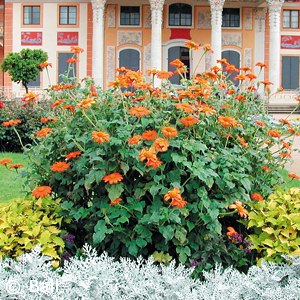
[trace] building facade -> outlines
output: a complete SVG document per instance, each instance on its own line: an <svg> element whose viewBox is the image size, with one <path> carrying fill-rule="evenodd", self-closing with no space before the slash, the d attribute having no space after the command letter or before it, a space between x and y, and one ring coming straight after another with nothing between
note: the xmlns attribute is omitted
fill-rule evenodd
<svg viewBox="0 0 300 300"><path fill-rule="evenodd" d="M238 67L247 66L254 68L256 62L265 62L269 67L259 74L261 80L269 80L274 83L274 88L282 86L288 94L299 88L300 30L300 1L269 0L265 1L259 0L238 1L234 0L121 0L79 0L75 1L51 0L42 1L28 0L19 1L13 0L0 1L0 25L5 36L1 41L0 61L8 52L17 52L24 48L41 48L49 54L49 62L54 65L49 71L50 83L44 70L36 81L30 84L32 88L44 88L61 80L59 75L67 69L66 61L71 55L70 46L78 46L84 49L76 66L76 75L80 78L92 75L97 83L105 89L109 82L114 80L115 69L121 66L142 71L146 76L146 71L152 68L170 70L169 62L176 58L181 59L188 67L192 75L207 70L223 57ZM201 44L211 44L214 54L207 53L203 58L201 51L190 53L185 46L186 39ZM8 74L1 74L0 85L16 94L24 91L20 85L11 82ZM171 79L177 84L178 78Z"/></svg>

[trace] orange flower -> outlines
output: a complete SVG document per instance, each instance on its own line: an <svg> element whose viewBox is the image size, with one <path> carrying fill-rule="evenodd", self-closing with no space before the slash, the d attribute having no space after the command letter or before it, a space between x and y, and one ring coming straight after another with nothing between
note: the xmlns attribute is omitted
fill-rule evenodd
<svg viewBox="0 0 300 300"><path fill-rule="evenodd" d="M162 162L158 159L156 155L152 156L154 157L148 159L146 163L146 166L151 167L155 169L161 166Z"/></svg>
<svg viewBox="0 0 300 300"><path fill-rule="evenodd" d="M156 139L158 135L156 131L154 130L149 130L145 131L142 135L142 139L147 140L145 141L150 141Z"/></svg>
<svg viewBox="0 0 300 300"><path fill-rule="evenodd" d="M236 65L229 64L227 66L226 64L225 70L229 73L238 72L239 70L234 66Z"/></svg>
<svg viewBox="0 0 300 300"><path fill-rule="evenodd" d="M231 89L233 90L228 90L227 89L226 94L231 95L233 95L235 92L235 90Z"/></svg>
<svg viewBox="0 0 300 300"><path fill-rule="evenodd" d="M23 164L13 164L9 166L9 169L18 169L24 166Z"/></svg>
<svg viewBox="0 0 300 300"><path fill-rule="evenodd" d="M227 226L227 231L226 235L230 237L233 236L237 235L238 233L234 228L229 226L228 228Z"/></svg>
<svg viewBox="0 0 300 300"><path fill-rule="evenodd" d="M251 71L251 68L248 66L244 66L240 67L240 70L245 72L250 71Z"/></svg>
<svg viewBox="0 0 300 300"><path fill-rule="evenodd" d="M233 118L228 116L219 116L218 118L218 122L222 125L220 126L227 127L233 127L240 126L237 121Z"/></svg>
<svg viewBox="0 0 300 300"><path fill-rule="evenodd" d="M230 107L230 105L229 104L225 104L220 107L222 109L229 109Z"/></svg>
<svg viewBox="0 0 300 300"><path fill-rule="evenodd" d="M242 137L238 135L237 136L238 141L239 140L241 145L245 147L248 147L248 143L246 143L245 139Z"/></svg>
<svg viewBox="0 0 300 300"><path fill-rule="evenodd" d="M154 148L149 148L151 149L145 148L140 151L139 156L140 161L143 161L147 159L154 158L156 157L156 153Z"/></svg>
<svg viewBox="0 0 300 300"><path fill-rule="evenodd" d="M79 60L77 58L71 57L67 59L66 58L66 63L73 64L73 63L77 63Z"/></svg>
<svg viewBox="0 0 300 300"><path fill-rule="evenodd" d="M291 124L288 120L284 119L279 119L279 122L288 126L289 127L291 127Z"/></svg>
<svg viewBox="0 0 300 300"><path fill-rule="evenodd" d="M160 152L164 152L168 150L169 144L168 140L162 138L158 138L154 141L153 145L156 151Z"/></svg>
<svg viewBox="0 0 300 300"><path fill-rule="evenodd" d="M40 62L39 67L42 69L49 67L52 67L52 63L50 63L46 61L46 62L41 63Z"/></svg>
<svg viewBox="0 0 300 300"><path fill-rule="evenodd" d="M0 165L4 165L5 166L13 161L9 158L5 158L1 160L0 161Z"/></svg>
<svg viewBox="0 0 300 300"><path fill-rule="evenodd" d="M84 49L78 46L71 46L70 51L76 54L80 54L80 53L84 52Z"/></svg>
<svg viewBox="0 0 300 300"><path fill-rule="evenodd" d="M2 123L3 126L6 127L12 127L14 126L22 123L21 120L15 119L17 120L10 120Z"/></svg>
<svg viewBox="0 0 300 300"><path fill-rule="evenodd" d="M122 181L123 180L123 176L119 173L117 172L115 172L104 176L102 179L105 183L114 184L115 184Z"/></svg>
<svg viewBox="0 0 300 300"><path fill-rule="evenodd" d="M264 87L266 87L273 84L273 83L267 80L262 81L260 82L266 86Z"/></svg>
<svg viewBox="0 0 300 300"><path fill-rule="evenodd" d="M216 112L215 108L205 103L201 103L200 105L196 106L198 112L202 112L206 114L207 115L214 115Z"/></svg>
<svg viewBox="0 0 300 300"><path fill-rule="evenodd" d="M185 65L184 64L181 60L177 59L174 60L169 63L171 67L172 66L173 66L177 68L181 68Z"/></svg>
<svg viewBox="0 0 300 300"><path fill-rule="evenodd" d="M60 104L65 102L65 100L63 99L58 99L60 100L57 100L52 104L52 108L55 108L59 106Z"/></svg>
<svg viewBox="0 0 300 300"><path fill-rule="evenodd" d="M244 75L251 81L257 78L257 76L256 75L252 73L247 73L249 74Z"/></svg>
<svg viewBox="0 0 300 300"><path fill-rule="evenodd" d="M267 68L267 64L266 64L262 62L258 62L254 65L257 66L261 68Z"/></svg>
<svg viewBox="0 0 300 300"><path fill-rule="evenodd" d="M101 131L93 131L91 135L95 142L100 143L108 142L109 140L109 134L106 133Z"/></svg>
<svg viewBox="0 0 300 300"><path fill-rule="evenodd" d="M263 165L263 166L260 167L265 171L270 171L271 169L271 168Z"/></svg>
<svg viewBox="0 0 300 300"><path fill-rule="evenodd" d="M57 172L63 172L69 169L70 169L70 165L68 163L64 162L57 162L53 164L50 168L52 171Z"/></svg>
<svg viewBox="0 0 300 300"><path fill-rule="evenodd" d="M200 46L194 42L190 40L187 40L185 43L185 47L186 47L193 50L199 50Z"/></svg>
<svg viewBox="0 0 300 300"><path fill-rule="evenodd" d="M117 198L113 200L112 200L109 205L112 206L116 205L122 201L122 198Z"/></svg>
<svg viewBox="0 0 300 300"><path fill-rule="evenodd" d="M68 110L72 112L75 110L75 106L71 105L65 105L60 108L67 110Z"/></svg>
<svg viewBox="0 0 300 300"><path fill-rule="evenodd" d="M269 135L275 138L280 138L281 136L279 132L277 131L279 130L274 129L276 130L270 130L268 131L268 135Z"/></svg>
<svg viewBox="0 0 300 300"><path fill-rule="evenodd" d="M171 77L172 75L173 77L173 72L163 71L158 71L156 74L157 78L162 79L167 79Z"/></svg>
<svg viewBox="0 0 300 300"><path fill-rule="evenodd" d="M51 128L46 128L48 127L41 129L40 131L36 132L36 137L46 137L50 132L51 134L52 130Z"/></svg>
<svg viewBox="0 0 300 300"><path fill-rule="evenodd" d="M93 103L94 104L95 104L95 100L91 98L85 98L87 99L83 99L77 106L78 107L84 107L82 108L87 109L91 107Z"/></svg>
<svg viewBox="0 0 300 300"><path fill-rule="evenodd" d="M70 154L65 155L66 159L69 160L74 159L81 155L81 152L77 151L73 152L68 153Z"/></svg>
<svg viewBox="0 0 300 300"><path fill-rule="evenodd" d="M238 74L234 79L234 80L238 80L242 81L246 80L246 78L245 74Z"/></svg>
<svg viewBox="0 0 300 300"><path fill-rule="evenodd" d="M289 173L288 176L289 177L293 179L298 179L299 181L300 177L300 176L296 175L298 174L293 173Z"/></svg>
<svg viewBox="0 0 300 300"><path fill-rule="evenodd" d="M142 117L150 114L151 112L150 110L144 107L140 106L135 106L137 107L133 107L129 109L129 114L132 115L136 116L137 117Z"/></svg>
<svg viewBox="0 0 300 300"><path fill-rule="evenodd" d="M187 205L187 200L186 202L183 198L177 199L179 198L174 198L173 200L172 198L171 205L171 206L175 206L180 209L181 208Z"/></svg>
<svg viewBox="0 0 300 300"><path fill-rule="evenodd" d="M199 123L199 121L196 117L192 116L188 116L184 118L179 119L181 120L180 121L183 125L187 127Z"/></svg>
<svg viewBox="0 0 300 300"><path fill-rule="evenodd" d="M220 64L228 65L229 64L226 58L221 59L217 60L217 63L222 63Z"/></svg>
<svg viewBox="0 0 300 300"><path fill-rule="evenodd" d="M31 102L35 103L38 99L39 95L32 92L28 92L30 93L26 93L22 99L23 102L27 102L27 103Z"/></svg>
<svg viewBox="0 0 300 300"><path fill-rule="evenodd" d="M49 195L50 193L51 195L52 190L50 186L39 186L35 188L32 192L32 196L36 197L37 198L43 198Z"/></svg>
<svg viewBox="0 0 300 300"><path fill-rule="evenodd" d="M236 95L234 99L240 101L244 103L246 102L246 99L244 95L237 95L237 97Z"/></svg>
<svg viewBox="0 0 300 300"><path fill-rule="evenodd" d="M264 198L261 194L257 193L253 193L252 195L251 193L251 199L255 201L263 201L264 199Z"/></svg>
<svg viewBox="0 0 300 300"><path fill-rule="evenodd" d="M282 142L283 148L285 148L291 150L291 144L290 143Z"/></svg>
<svg viewBox="0 0 300 300"><path fill-rule="evenodd" d="M151 70L147 70L147 76L156 75L158 71L155 69L149 69Z"/></svg>
<svg viewBox="0 0 300 300"><path fill-rule="evenodd" d="M254 122L258 125L262 127L266 127L266 124L263 122L257 120Z"/></svg>
<svg viewBox="0 0 300 300"><path fill-rule="evenodd" d="M128 144L131 145L135 145L139 143L139 142L142 138L142 136L140 135L134 135L133 137L128 140Z"/></svg>
<svg viewBox="0 0 300 300"><path fill-rule="evenodd" d="M194 111L194 109L192 105L188 103L178 103L174 105L176 108L184 111L188 113L193 113Z"/></svg>
<svg viewBox="0 0 300 300"><path fill-rule="evenodd" d="M176 187L173 189L168 191L164 196L164 201L168 202L167 201L171 200L171 206L176 206L177 208L181 208L187 205L187 201L186 201L182 198L181 193L178 187Z"/></svg>
<svg viewBox="0 0 300 300"><path fill-rule="evenodd" d="M249 215L248 211L243 207L243 203L239 201L235 201L233 204L229 205L229 209L236 209L240 217L245 218Z"/></svg>
<svg viewBox="0 0 300 300"><path fill-rule="evenodd" d="M282 152L281 155L283 158L291 158L291 154L288 152Z"/></svg>
<svg viewBox="0 0 300 300"><path fill-rule="evenodd" d="M205 52L209 52L213 53L214 51L212 49L210 44L205 44L203 45L203 49Z"/></svg>

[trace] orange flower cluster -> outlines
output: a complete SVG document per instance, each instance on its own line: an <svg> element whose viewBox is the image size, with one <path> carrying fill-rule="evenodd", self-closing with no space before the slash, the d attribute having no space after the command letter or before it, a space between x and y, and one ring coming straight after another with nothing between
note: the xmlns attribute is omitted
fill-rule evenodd
<svg viewBox="0 0 300 300"><path fill-rule="evenodd" d="M256 120L255 123L260 126L262 127L266 127L266 124L265 123L258 120Z"/></svg>
<svg viewBox="0 0 300 300"><path fill-rule="evenodd" d="M191 104L187 103L178 103L174 105L176 108L188 113L193 113L195 110L193 106Z"/></svg>
<svg viewBox="0 0 300 300"><path fill-rule="evenodd" d="M240 126L242 125L238 123L233 117L225 116L218 116L218 122L222 125L220 126L227 127L235 127Z"/></svg>
<svg viewBox="0 0 300 300"><path fill-rule="evenodd" d="M109 136L110 138L109 134L106 133L101 131L93 131L91 135L92 135L93 140L98 143L102 143L110 141L109 140Z"/></svg>
<svg viewBox="0 0 300 300"><path fill-rule="evenodd" d="M261 194L257 193L253 193L252 195L251 193L251 199L255 201L263 201L264 199L264 198Z"/></svg>
<svg viewBox="0 0 300 300"><path fill-rule="evenodd" d="M164 152L168 150L169 144L168 140L162 138L158 138L154 141L153 145L154 149L158 152Z"/></svg>
<svg viewBox="0 0 300 300"><path fill-rule="evenodd" d="M57 107L61 104L65 102L65 100L63 99L59 99L57 100L52 104L52 108L56 108Z"/></svg>
<svg viewBox="0 0 300 300"><path fill-rule="evenodd" d="M175 137L178 135L178 132L176 128L169 126L164 127L162 129L162 133L166 138L170 138Z"/></svg>
<svg viewBox="0 0 300 300"><path fill-rule="evenodd" d="M21 120L15 119L17 120L11 120L3 122L2 125L5 127L12 127L14 126L22 123Z"/></svg>
<svg viewBox="0 0 300 300"><path fill-rule="evenodd" d="M57 120L57 118L46 117L42 117L40 120L41 123L46 123L52 121L52 122L56 122Z"/></svg>
<svg viewBox="0 0 300 300"><path fill-rule="evenodd" d="M57 172L63 172L69 169L70 169L70 165L68 163L64 162L57 162L53 164L50 168L52 171Z"/></svg>
<svg viewBox="0 0 300 300"><path fill-rule="evenodd" d="M8 166L6 165L10 163L13 161L9 158L5 158L1 160L0 161L0 165Z"/></svg>
<svg viewBox="0 0 300 300"><path fill-rule="evenodd" d="M168 191L164 196L164 201L169 202L167 201L171 200L171 206L176 206L177 208L181 208L187 205L187 201L186 201L182 198L181 193L178 187L176 187L173 189Z"/></svg>
<svg viewBox="0 0 300 300"><path fill-rule="evenodd" d="M65 155L66 159L69 160L74 159L81 155L81 152L77 151L73 151L75 152L70 152L69 154Z"/></svg>
<svg viewBox="0 0 300 300"><path fill-rule="evenodd" d="M40 138L41 137L45 137L54 130L50 129L52 128L46 128L48 127L41 129L40 131L36 132L36 137Z"/></svg>
<svg viewBox="0 0 300 300"><path fill-rule="evenodd" d="M155 169L161 166L162 162L157 157L155 149L153 148L147 149L149 148L145 148L141 150L139 154L139 160L143 162L144 161L146 160L146 166L151 167Z"/></svg>
<svg viewBox="0 0 300 300"><path fill-rule="evenodd" d="M193 125L199 123L199 119L195 118L197 117L191 116L186 116L188 117L181 118L180 121L184 126L188 127Z"/></svg>
<svg viewBox="0 0 300 300"><path fill-rule="evenodd" d="M242 137L238 135L237 134L237 138L242 146L244 147L248 147L249 146L248 143L246 143L245 139Z"/></svg>
<svg viewBox="0 0 300 300"><path fill-rule="evenodd" d="M57 91L58 91L70 89L74 88L77 85L73 84L60 84L58 85L54 85L50 88Z"/></svg>
<svg viewBox="0 0 300 300"><path fill-rule="evenodd" d="M209 105L205 103L200 103L200 104L196 106L197 112L200 113L205 113L207 115L212 115L216 114L216 111L214 107Z"/></svg>
<svg viewBox="0 0 300 300"><path fill-rule="evenodd" d="M173 77L173 72L167 71L158 71L156 74L157 78L162 79L167 79L171 77L172 75Z"/></svg>
<svg viewBox="0 0 300 300"><path fill-rule="evenodd" d="M299 181L300 177L300 176L296 175L298 174L293 173L289 173L288 176L289 177L293 179L298 179Z"/></svg>
<svg viewBox="0 0 300 300"><path fill-rule="evenodd" d="M193 50L199 50L200 46L194 42L190 40L187 40L185 43L185 47L186 47Z"/></svg>
<svg viewBox="0 0 300 300"><path fill-rule="evenodd" d="M233 99L240 101L244 103L246 102L246 100L245 96L240 94L240 95L235 96L235 98Z"/></svg>
<svg viewBox="0 0 300 300"><path fill-rule="evenodd" d="M150 110L144 107L140 106L135 106L137 107L133 107L129 109L129 114L132 115L136 116L137 117L142 117L150 114L151 112Z"/></svg>
<svg viewBox="0 0 300 300"><path fill-rule="evenodd" d="M183 62L181 60L177 59L174 60L169 63L171 67L172 66L173 66L179 69L183 67L184 66L185 66Z"/></svg>
<svg viewBox="0 0 300 300"><path fill-rule="evenodd" d="M75 54L79 54L85 51L84 50L84 49L78 46L71 46L70 51Z"/></svg>
<svg viewBox="0 0 300 300"><path fill-rule="evenodd" d="M93 106L91 105L96 103L94 99L90 98L85 98L87 99L83 99L77 106L78 107L86 109L91 108L89 107Z"/></svg>
<svg viewBox="0 0 300 300"><path fill-rule="evenodd" d="M227 231L226 235L229 237L231 237L237 235L238 233L234 228L229 226L228 228L227 226Z"/></svg>
<svg viewBox="0 0 300 300"><path fill-rule="evenodd" d="M71 57L67 59L66 58L66 63L70 64L74 64L80 61L77 59L79 58Z"/></svg>
<svg viewBox="0 0 300 300"><path fill-rule="evenodd" d="M267 64L262 62L258 62L254 65L259 67L262 68L267 68Z"/></svg>
<svg viewBox="0 0 300 300"><path fill-rule="evenodd" d="M22 99L23 102L30 103L34 103L38 100L39 94L36 94L32 92L30 92L26 94L25 93Z"/></svg>
<svg viewBox="0 0 300 300"><path fill-rule="evenodd" d="M265 171L270 171L271 169L271 168L264 165L260 167Z"/></svg>
<svg viewBox="0 0 300 300"><path fill-rule="evenodd" d="M52 190L50 186L38 186L40 187L36 187L32 192L32 196L36 197L37 198L43 198L51 194Z"/></svg>
<svg viewBox="0 0 300 300"><path fill-rule="evenodd" d="M114 184L116 184L122 181L123 180L123 176L119 173L117 172L115 172L104 176L102 179L105 183Z"/></svg>
<svg viewBox="0 0 300 300"><path fill-rule="evenodd" d="M233 204L229 205L229 209L236 209L240 217L245 218L249 215L249 212L244 208L243 203L239 201L235 201Z"/></svg>

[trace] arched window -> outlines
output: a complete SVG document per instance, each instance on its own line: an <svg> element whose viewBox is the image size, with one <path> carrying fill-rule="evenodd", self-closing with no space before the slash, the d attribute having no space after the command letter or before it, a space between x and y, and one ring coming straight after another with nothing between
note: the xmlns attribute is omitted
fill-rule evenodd
<svg viewBox="0 0 300 300"><path fill-rule="evenodd" d="M124 49L119 52L119 67L121 67L123 66L128 69L136 71L140 69L140 53L138 50L134 49Z"/></svg>
<svg viewBox="0 0 300 300"><path fill-rule="evenodd" d="M240 53L236 51L231 50L227 50L222 52L222 58L226 58L227 62L233 65L238 69L240 68ZM240 73L236 72L234 72L230 75L229 79L233 82L233 84L237 86L239 83L239 81L233 79Z"/></svg>
<svg viewBox="0 0 300 300"><path fill-rule="evenodd" d="M191 26L192 24L192 6L191 6L187 4L179 3L174 3L176 4L171 4L169 7L169 26Z"/></svg>

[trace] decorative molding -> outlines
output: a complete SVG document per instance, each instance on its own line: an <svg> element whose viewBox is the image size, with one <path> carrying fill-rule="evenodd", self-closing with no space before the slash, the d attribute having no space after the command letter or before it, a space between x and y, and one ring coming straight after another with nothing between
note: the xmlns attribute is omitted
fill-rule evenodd
<svg viewBox="0 0 300 300"><path fill-rule="evenodd" d="M116 26L116 5L107 5L107 14L108 24L108 28L115 28Z"/></svg>
<svg viewBox="0 0 300 300"><path fill-rule="evenodd" d="M251 30L253 29L252 22L252 8L245 8L243 9L245 18L244 19L244 26L245 30Z"/></svg>
<svg viewBox="0 0 300 300"><path fill-rule="evenodd" d="M91 0L92 4L93 14L94 21L95 20L98 22L104 18L104 13L106 0Z"/></svg>
<svg viewBox="0 0 300 300"><path fill-rule="evenodd" d="M209 0L211 13L211 23L212 27L213 25L214 24L219 27L221 26L222 19L222 15L223 7L225 0Z"/></svg>
<svg viewBox="0 0 300 300"><path fill-rule="evenodd" d="M198 8L197 14L198 20L197 24L197 28L202 29L210 29L211 27L211 17L210 8L208 7L200 7L202 8Z"/></svg>
<svg viewBox="0 0 300 300"><path fill-rule="evenodd" d="M151 6L151 10L155 10L162 11L163 9L163 7L165 0L149 0Z"/></svg>
<svg viewBox="0 0 300 300"><path fill-rule="evenodd" d="M265 22L266 18L267 8L255 8L254 10L255 22L255 26L257 31L260 32L264 32L265 30Z"/></svg>
<svg viewBox="0 0 300 300"><path fill-rule="evenodd" d="M151 69L151 44L147 44L149 45L144 46L144 60L143 64L144 68L144 73L146 77L147 75L147 70Z"/></svg>
<svg viewBox="0 0 300 300"><path fill-rule="evenodd" d="M280 16L282 4L284 3L284 0L267 0L269 11L269 22L270 28L271 30L280 26Z"/></svg>
<svg viewBox="0 0 300 300"><path fill-rule="evenodd" d="M117 34L117 45L119 46L125 44L134 44L142 46L142 31L118 31Z"/></svg>
<svg viewBox="0 0 300 300"><path fill-rule="evenodd" d="M223 8L223 7L225 0L209 0L210 5L211 9L211 10L220 11L222 12Z"/></svg>
<svg viewBox="0 0 300 300"><path fill-rule="evenodd" d="M149 5L148 5L144 7L144 28L151 28L151 9Z"/></svg>
<svg viewBox="0 0 300 300"><path fill-rule="evenodd" d="M245 48L244 51L244 66L248 66L251 67L252 65L252 48Z"/></svg>
<svg viewBox="0 0 300 300"><path fill-rule="evenodd" d="M115 46L107 46L106 64L106 67L107 71L106 72L107 84L115 80L115 70L116 68L115 63L116 59L115 50Z"/></svg>
<svg viewBox="0 0 300 300"><path fill-rule="evenodd" d="M222 35L222 46L234 46L242 48L242 33L240 32L223 32Z"/></svg>

